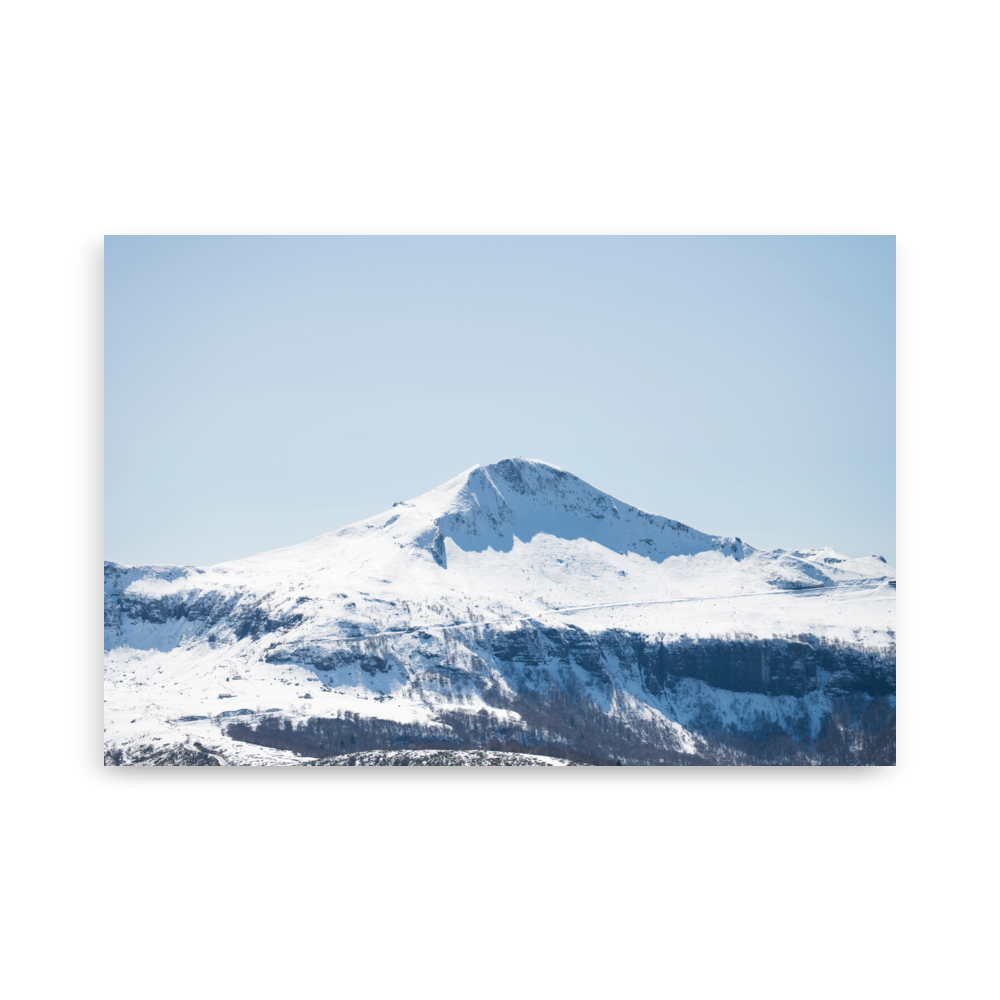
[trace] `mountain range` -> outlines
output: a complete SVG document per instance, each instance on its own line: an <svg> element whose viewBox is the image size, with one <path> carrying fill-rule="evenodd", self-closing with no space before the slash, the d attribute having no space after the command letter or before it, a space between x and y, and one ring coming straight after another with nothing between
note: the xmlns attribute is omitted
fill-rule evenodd
<svg viewBox="0 0 1000 1000"><path fill-rule="evenodd" d="M895 764L895 572L880 555L849 558L831 549L761 551L737 537L711 535L623 502L550 463L517 458L474 467L421 497L396 503L387 512L293 546L210 567L105 565L105 763L125 765L284 765L384 762L700 765Z"/></svg>

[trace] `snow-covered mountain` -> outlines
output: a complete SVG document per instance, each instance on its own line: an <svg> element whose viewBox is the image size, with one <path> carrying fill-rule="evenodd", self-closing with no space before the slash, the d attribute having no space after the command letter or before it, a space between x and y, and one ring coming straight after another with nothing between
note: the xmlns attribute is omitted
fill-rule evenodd
<svg viewBox="0 0 1000 1000"><path fill-rule="evenodd" d="M895 571L878 555L853 560L830 549L763 552L736 538L714 536L624 503L552 465L522 458L470 469L436 489L372 518L294 546L207 568L105 564L106 744L108 762L207 763L173 758L209 754L215 763L270 764L402 746L526 751L595 762L657 763L822 762L885 762L894 713Z"/></svg>

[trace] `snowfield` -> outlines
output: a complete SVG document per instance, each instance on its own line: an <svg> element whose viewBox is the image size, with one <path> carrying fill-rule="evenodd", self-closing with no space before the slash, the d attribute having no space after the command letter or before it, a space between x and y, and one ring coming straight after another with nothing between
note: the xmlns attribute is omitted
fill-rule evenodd
<svg viewBox="0 0 1000 1000"><path fill-rule="evenodd" d="M366 520L291 547L207 568L105 564L105 742L111 763L131 763L136 746L174 748L152 763L195 763L167 758L180 749L241 765L284 765L310 758L430 744L470 752L492 740L576 750L600 759L627 756L626 763L678 763L686 757L733 763L746 748L719 750L721 736L757 745L781 735L804 747L826 739L848 703L855 723L873 703L895 708L895 571L878 555L850 558L830 549L760 551L738 538L714 536L633 507L544 462L512 459L469 470L430 492ZM862 738L843 736L846 754Z"/></svg>

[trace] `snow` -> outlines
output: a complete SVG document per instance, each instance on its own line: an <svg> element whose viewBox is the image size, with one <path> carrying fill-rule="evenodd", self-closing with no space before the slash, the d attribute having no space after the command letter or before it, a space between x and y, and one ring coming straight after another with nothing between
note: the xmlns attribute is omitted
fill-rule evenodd
<svg viewBox="0 0 1000 1000"><path fill-rule="evenodd" d="M710 535L628 504L543 461L512 459L468 470L434 490L379 515L297 545L206 568L106 564L105 733L118 744L139 738L219 740L234 711L260 716L272 710L291 720L349 712L431 727L447 695L391 673L373 674L348 663L327 674L314 665L363 640L373 656L383 643L417 652L421 642L465 642L471 628L531 621L592 631L622 630L674 640L742 635L763 638L804 634L876 646L894 645L895 571L876 554L853 559L828 548L765 552L734 538ZM628 698L671 722L685 715L682 704L658 704L639 688L627 684ZM679 724L678 745L692 747L696 739ZM474 712L486 706L474 699L461 707Z"/></svg>

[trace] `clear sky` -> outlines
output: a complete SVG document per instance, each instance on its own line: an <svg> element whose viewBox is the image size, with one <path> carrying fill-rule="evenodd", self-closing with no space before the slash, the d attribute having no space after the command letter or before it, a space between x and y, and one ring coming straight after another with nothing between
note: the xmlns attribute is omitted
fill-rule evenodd
<svg viewBox="0 0 1000 1000"><path fill-rule="evenodd" d="M432 488L471 466L517 455L552 462L625 501L713 533L736 535L763 549L832 546L853 557L875 552L895 562L895 239L888 237L107 237L105 246L105 554L117 562L207 565L295 543L371 515Z"/></svg>

